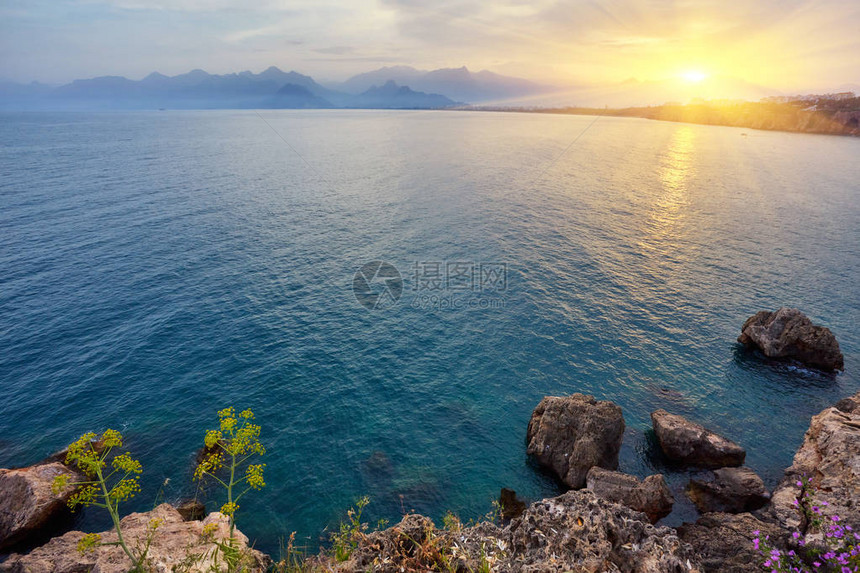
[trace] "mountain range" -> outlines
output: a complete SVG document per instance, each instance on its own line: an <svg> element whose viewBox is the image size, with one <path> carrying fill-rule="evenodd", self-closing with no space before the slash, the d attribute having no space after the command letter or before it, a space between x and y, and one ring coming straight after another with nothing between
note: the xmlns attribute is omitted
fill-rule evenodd
<svg viewBox="0 0 860 573"><path fill-rule="evenodd" d="M489 71L471 72L466 67L438 69L431 71L418 70L408 66L392 66L357 75L342 83L330 86L344 92L357 94L365 91L375 85L381 85L388 81L393 81L402 85L407 85L416 90L443 94L455 100L472 104L503 103L509 100L518 99L549 91L548 87L523 79L500 75Z"/></svg>
<svg viewBox="0 0 860 573"><path fill-rule="evenodd" d="M465 68L435 70L428 72L406 67L384 68L356 76L340 84L321 85L311 77L293 71L285 72L273 66L258 74L248 71L221 75L211 74L199 69L171 77L155 72L140 80L132 80L119 76L106 76L78 80L56 87L35 83L26 85L0 81L0 109L161 109L274 108L349 108L416 109L448 108L462 104L491 102L540 92L544 88L534 83L485 71L474 73Z"/></svg>
<svg viewBox="0 0 860 573"><path fill-rule="evenodd" d="M386 67L354 76L343 82L321 84L309 76L293 71L285 72L273 66L260 73L245 72L217 75L198 69L171 77L155 72L137 81L118 76L107 76L77 80L61 86L50 86L38 83L24 84L0 81L0 110L41 109L190 109L264 108L323 109L329 108L438 109L469 105L536 108L575 106L608 107L654 106L669 102L685 102L700 99L739 99L755 101L767 96L784 95L779 91L734 78L714 76L695 83L672 79L641 81L632 78L623 82L598 85L579 85L562 89L487 71L472 72L465 67L426 71L407 66ZM856 85L845 85L834 91L860 91ZM810 90L814 93L827 93L835 90Z"/></svg>

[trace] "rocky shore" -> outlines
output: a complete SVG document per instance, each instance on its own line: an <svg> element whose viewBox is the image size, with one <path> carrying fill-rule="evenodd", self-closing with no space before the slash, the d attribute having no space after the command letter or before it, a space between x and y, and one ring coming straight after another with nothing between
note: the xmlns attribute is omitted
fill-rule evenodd
<svg viewBox="0 0 860 573"><path fill-rule="evenodd" d="M697 521L676 528L654 525L671 512L675 500L662 474L641 478L616 471L625 425L620 407L584 394L545 397L534 410L526 434L526 452L571 489L564 494L525 505L511 490L502 489L502 519L465 526L455 519L438 528L428 517L408 513L393 527L369 533L359 528L349 537L350 551L339 559L327 552L298 563L274 563L271 558L253 549L242 532L236 532L242 571L364 571L636 572L649 573L770 571L758 543L764 539L773 551L791 552L811 565L825 548L827 519L860 532L860 392L815 415L790 467L772 494L753 470L745 466L745 448L695 422L661 409L651 413L653 430L664 456L694 471L685 492L701 514ZM124 516L121 529L130 543L151 543L149 554L152 571L226 571L216 550L229 536L227 517L216 512L205 515L199 506L176 509L165 503L149 512ZM65 519L71 488L50 489L57 475L75 473L56 457L27 468L0 471L0 553L20 548L44 535L44 528ZM823 331L791 308L756 314L743 325L741 343L759 347L767 357L769 348L778 347L777 358L801 360L828 370L842 365L842 356L829 330ZM130 568L111 531L101 533L103 544L85 553L77 549L85 533L68 531L26 552L8 554L0 564L0 571L39 573L119 573Z"/></svg>

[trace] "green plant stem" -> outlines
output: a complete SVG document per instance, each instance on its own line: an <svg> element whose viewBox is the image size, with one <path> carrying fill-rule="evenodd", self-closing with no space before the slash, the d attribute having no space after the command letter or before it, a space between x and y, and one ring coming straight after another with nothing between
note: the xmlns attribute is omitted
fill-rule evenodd
<svg viewBox="0 0 860 573"><path fill-rule="evenodd" d="M134 556L127 546L122 535L118 511L118 507L114 507L111 503L109 493L100 466L97 464L96 469L97 477L102 490L102 494L105 500L107 508L112 520L117 533L118 543L132 562L135 570L140 570L141 566L140 562ZM108 452L106 452L102 459L106 458Z"/></svg>
<svg viewBox="0 0 860 573"><path fill-rule="evenodd" d="M232 491L234 480L236 464L236 456L231 454L230 482L227 490L228 498L228 502L233 509L232 502L233 504ZM234 515L235 510L231 512L229 519L229 534L231 545L233 537L235 524Z"/></svg>

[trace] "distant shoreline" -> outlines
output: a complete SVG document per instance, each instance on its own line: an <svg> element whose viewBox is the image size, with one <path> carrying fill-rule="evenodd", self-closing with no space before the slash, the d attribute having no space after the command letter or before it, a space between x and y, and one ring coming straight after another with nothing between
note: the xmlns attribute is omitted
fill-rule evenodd
<svg viewBox="0 0 860 573"><path fill-rule="evenodd" d="M692 124L736 127L760 130L833 135L860 136L860 97L816 109L801 108L793 103L745 102L718 104L708 102L689 104L667 104L656 106L620 108L567 107L553 108L525 108L482 106L474 106L460 109L473 111L515 112L522 113L624 117L631 117Z"/></svg>
<svg viewBox="0 0 860 573"><path fill-rule="evenodd" d="M547 108L535 108L477 105L440 107L370 107L302 108L205 107L197 108L55 108L0 108L0 113L6 114L25 113L71 113L195 111L418 111L485 112L619 117L647 119L680 123L744 128L767 131L860 137L860 96L854 108L840 109L804 109L792 104L763 102L668 104L653 106L617 108L571 107Z"/></svg>

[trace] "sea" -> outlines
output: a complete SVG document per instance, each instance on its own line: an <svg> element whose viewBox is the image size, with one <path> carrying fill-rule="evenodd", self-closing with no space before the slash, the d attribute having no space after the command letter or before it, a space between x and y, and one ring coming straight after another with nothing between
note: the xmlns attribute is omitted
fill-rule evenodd
<svg viewBox="0 0 860 573"><path fill-rule="evenodd" d="M358 498L369 496L365 519L393 523L412 510L440 520L449 510L466 522L490 514L503 486L530 501L559 494L563 487L525 455L525 433L531 413L543 396L583 392L621 405L626 423L619 469L641 477L663 472L676 495L675 511L662 522L673 526L697 517L683 490L693 472L668 464L655 444L649 414L658 407L690 418L745 446L748 464L773 488L781 478L815 413L860 389L860 139L594 116L454 111L163 111L88 113L3 113L0 117L0 468L39 462L88 431L121 430L127 450L144 465L140 494L120 507L122 514L197 496L213 511L225 501L219 489L192 479L196 455L221 408L252 409L261 428L266 488L246 494L236 515L239 529L277 559L280 543L295 531L298 545L316 553ZM796 307L834 332L845 355L845 372L830 375L767 359L735 342L746 317L782 306ZM87 531L107 530L111 522L97 507L79 511L75 526Z"/></svg>

